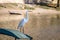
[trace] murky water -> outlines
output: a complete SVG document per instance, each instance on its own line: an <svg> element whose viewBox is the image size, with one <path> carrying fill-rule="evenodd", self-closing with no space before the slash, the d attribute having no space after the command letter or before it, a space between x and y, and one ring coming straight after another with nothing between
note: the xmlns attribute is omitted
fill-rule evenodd
<svg viewBox="0 0 60 40"><path fill-rule="evenodd" d="M25 34L27 34L31 36L32 38L33 36L33 40L60 40L60 18L57 17L55 13L54 15L37 15L39 16L35 15L31 15L29 16L30 18L28 23L26 25L25 23L25 28L24 31L25 29ZM15 26L16 27L17 27L19 20L15 21L17 20L13 21L15 20L12 21L4 22L1 23L0 21L0 27L3 26L3 27L6 26L4 27L9 26L10 29L12 26L13 30ZM12 40L11 38L10 40ZM3 23L3 24L2 25L2 23ZM16 29L16 28L15 28L15 29Z"/></svg>
<svg viewBox="0 0 60 40"><path fill-rule="evenodd" d="M31 27L30 30L29 34L33 37L33 40L60 40L60 35L59 37L60 31L59 33L60 29L60 18L57 17L55 13L55 15L43 15L33 16L35 15L30 16L31 18L30 17L30 21L29 25L31 25L27 27Z"/></svg>

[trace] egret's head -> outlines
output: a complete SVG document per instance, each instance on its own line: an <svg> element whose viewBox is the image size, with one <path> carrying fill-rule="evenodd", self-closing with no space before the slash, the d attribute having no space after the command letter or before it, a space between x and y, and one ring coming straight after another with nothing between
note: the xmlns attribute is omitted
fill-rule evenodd
<svg viewBox="0 0 60 40"><path fill-rule="evenodd" d="M26 10L26 13L31 12L33 11L30 10Z"/></svg>
<svg viewBox="0 0 60 40"><path fill-rule="evenodd" d="M26 13L28 13L28 10L26 10Z"/></svg>
<svg viewBox="0 0 60 40"><path fill-rule="evenodd" d="M33 12L29 10L25 10L25 17L28 18L29 14L28 16L29 12Z"/></svg>

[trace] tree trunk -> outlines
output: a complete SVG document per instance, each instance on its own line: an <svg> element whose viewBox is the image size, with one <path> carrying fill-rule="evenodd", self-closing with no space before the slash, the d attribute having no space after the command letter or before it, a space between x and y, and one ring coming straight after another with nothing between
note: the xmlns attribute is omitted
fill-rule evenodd
<svg viewBox="0 0 60 40"><path fill-rule="evenodd" d="M59 7L59 0L57 0L57 7Z"/></svg>

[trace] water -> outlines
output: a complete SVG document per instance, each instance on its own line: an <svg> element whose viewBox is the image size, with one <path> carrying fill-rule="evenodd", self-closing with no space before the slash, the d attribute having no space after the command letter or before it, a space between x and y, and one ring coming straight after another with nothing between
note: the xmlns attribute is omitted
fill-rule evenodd
<svg viewBox="0 0 60 40"><path fill-rule="evenodd" d="M37 15L33 15L31 14L31 15L29 15L29 21L28 21L29 22L24 25L25 34L27 34L30 35L31 37L33 37L33 40L60 40L60 17L57 17L57 15L55 14L54 15L47 15L47 14L46 15L38 15L38 16ZM7 21L6 22L0 22L0 27L3 27L4 28L16 29L18 25L18 23L20 19L19 20L16 20L14 19L14 20L11 20L11 21L9 20L8 22ZM12 40L12 39L10 39L10 37L9 38L6 38L5 36L4 37L2 35L0 39L3 37L4 39L8 39L8 40L10 39L10 40ZM9 17L10 19L12 18L10 18L11 16ZM58 15L59 16L59 15ZM8 27L7 27L8 26Z"/></svg>
<svg viewBox="0 0 60 40"><path fill-rule="evenodd" d="M58 18L56 14L54 15L37 15L39 16L33 15L29 17L31 17L29 23L30 21L29 25L30 26L26 25L30 28L26 30L30 30L29 33L27 31L28 34L32 36L33 38L33 40L60 40L60 35L59 37L60 31L60 18Z"/></svg>

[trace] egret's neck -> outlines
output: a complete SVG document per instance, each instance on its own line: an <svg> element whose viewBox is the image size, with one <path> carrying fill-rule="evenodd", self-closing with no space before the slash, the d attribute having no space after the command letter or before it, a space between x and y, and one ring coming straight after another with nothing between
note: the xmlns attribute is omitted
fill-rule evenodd
<svg viewBox="0 0 60 40"><path fill-rule="evenodd" d="M28 12L26 12L26 14L25 18L28 19Z"/></svg>

